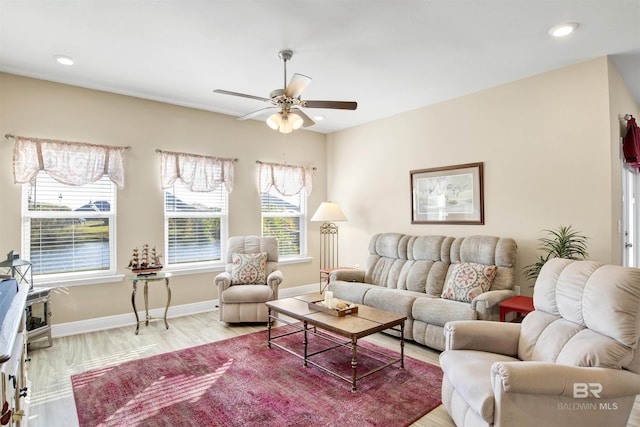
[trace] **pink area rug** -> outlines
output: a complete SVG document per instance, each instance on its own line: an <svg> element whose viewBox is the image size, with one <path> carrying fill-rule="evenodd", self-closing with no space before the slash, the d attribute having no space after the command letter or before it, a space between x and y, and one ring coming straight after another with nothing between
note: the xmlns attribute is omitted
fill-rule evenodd
<svg viewBox="0 0 640 427"><path fill-rule="evenodd" d="M407 426L440 405L442 373L439 367L405 356L405 369L401 370L395 365L381 370L358 381L358 392L352 393L350 384L312 366L304 368L302 360L280 349L267 347L267 333L264 331L73 375L72 383L80 427L161 426L305 426ZM340 348L315 356L317 361L350 369L350 351ZM363 373L379 362L360 351L358 370ZM302 339L302 334L295 334L280 340L295 347ZM310 346L325 345L323 339L310 339ZM363 345L387 353L391 351L360 341ZM285 326L274 330L281 332Z"/></svg>

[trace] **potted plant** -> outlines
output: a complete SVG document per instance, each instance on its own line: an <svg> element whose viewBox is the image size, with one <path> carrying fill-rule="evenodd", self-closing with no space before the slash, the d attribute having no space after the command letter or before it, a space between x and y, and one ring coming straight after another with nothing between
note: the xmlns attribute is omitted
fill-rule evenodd
<svg viewBox="0 0 640 427"><path fill-rule="evenodd" d="M588 256L587 247L588 238L582 235L570 226L560 226L556 229L548 230L543 230L551 237L544 237L539 239L541 245L539 249L545 252L544 256L540 254L536 262L525 267L524 273L527 280L531 279L536 280L542 267L549 259L557 257L575 260L584 259Z"/></svg>

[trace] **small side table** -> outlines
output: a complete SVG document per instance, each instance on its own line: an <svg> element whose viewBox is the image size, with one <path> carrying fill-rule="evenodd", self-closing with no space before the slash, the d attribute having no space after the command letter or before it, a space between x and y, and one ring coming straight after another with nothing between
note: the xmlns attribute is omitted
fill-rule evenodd
<svg viewBox="0 0 640 427"><path fill-rule="evenodd" d="M521 320L523 316L529 313L534 310L533 298L526 296L515 296L499 303L500 313L500 321L505 322L506 314L513 312L517 313L516 320Z"/></svg>
<svg viewBox="0 0 640 427"><path fill-rule="evenodd" d="M330 273L337 270L353 270L353 268L351 267L334 267L332 268L326 268L320 269L320 292L322 295L324 291L328 286L330 282ZM327 282L323 284L325 277Z"/></svg>
<svg viewBox="0 0 640 427"><path fill-rule="evenodd" d="M39 340L42 338L47 338L49 347L53 344L51 332L51 297L50 293L53 288L47 287L33 287L28 294L26 304L26 317L27 343L30 344L34 341Z"/></svg>
<svg viewBox="0 0 640 427"><path fill-rule="evenodd" d="M163 317L166 329L169 329L167 318L168 309L170 305L171 297L171 292L169 284L169 278L173 275L170 273L161 272L148 275L137 275L127 276L127 279L132 282L133 288L131 298L133 309L136 319L136 329L135 334L138 335L140 323L144 322L147 327L150 321L155 320L160 320L149 316L148 303L148 282L160 281L164 281L167 292L167 301ZM140 321L135 302L135 298L137 290L137 286L138 282L144 282L144 292L145 312L146 316L144 320Z"/></svg>

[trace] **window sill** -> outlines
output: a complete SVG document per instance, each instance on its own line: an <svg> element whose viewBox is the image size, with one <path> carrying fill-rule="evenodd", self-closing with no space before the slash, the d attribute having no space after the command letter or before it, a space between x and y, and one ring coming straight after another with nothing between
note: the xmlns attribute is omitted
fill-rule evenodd
<svg viewBox="0 0 640 427"><path fill-rule="evenodd" d="M314 258L307 256L296 256L294 257L282 257L278 260L279 265L293 264L303 263L307 263L311 262Z"/></svg>
<svg viewBox="0 0 640 427"><path fill-rule="evenodd" d="M71 278L41 279L34 279L34 286L39 287L66 287L86 285L92 285L106 283L121 282L126 276L122 274L115 274L115 275L93 277Z"/></svg>
<svg viewBox="0 0 640 427"><path fill-rule="evenodd" d="M92 277L74 278L34 279L34 286L41 287L67 287L119 282L125 279L126 274L115 274L115 275ZM223 272L225 269L225 265L217 264L219 265L211 265L204 267L198 267L194 266L185 268L173 267L168 267L162 270L171 273L175 276L198 274ZM283 265L305 263L311 262L314 258L306 256L297 256L295 257L284 257L279 259L279 265Z"/></svg>
<svg viewBox="0 0 640 427"><path fill-rule="evenodd" d="M211 265L199 267L200 266L180 267L177 266L173 267L165 267L163 271L171 273L176 276L185 275L209 273L217 273L225 271L226 264L217 264L215 265ZM314 258L306 256L297 256L295 257L284 257L279 259L278 263L281 265L305 263L311 262Z"/></svg>
<svg viewBox="0 0 640 427"><path fill-rule="evenodd" d="M214 273L221 272L225 270L225 264L215 264L217 265L199 266L190 266L186 267L174 266L169 266L164 268L163 271L171 273L175 276L210 273Z"/></svg>

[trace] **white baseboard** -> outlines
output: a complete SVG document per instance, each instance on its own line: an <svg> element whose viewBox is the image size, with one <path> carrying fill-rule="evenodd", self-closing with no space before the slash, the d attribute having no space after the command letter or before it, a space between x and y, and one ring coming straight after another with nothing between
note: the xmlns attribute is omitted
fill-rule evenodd
<svg viewBox="0 0 640 427"><path fill-rule="evenodd" d="M129 313L60 324L53 324L51 329L53 337L60 337L85 333L121 327L132 326L135 321L134 312ZM171 318L211 311L215 310L218 306L218 299L210 300L176 306L170 306L167 317ZM319 291L319 285L315 283L289 288L284 288L279 290L279 297L284 298ZM149 311L149 315L156 318L164 316L164 308L157 308ZM144 319L145 313L139 311L139 315L140 319Z"/></svg>

